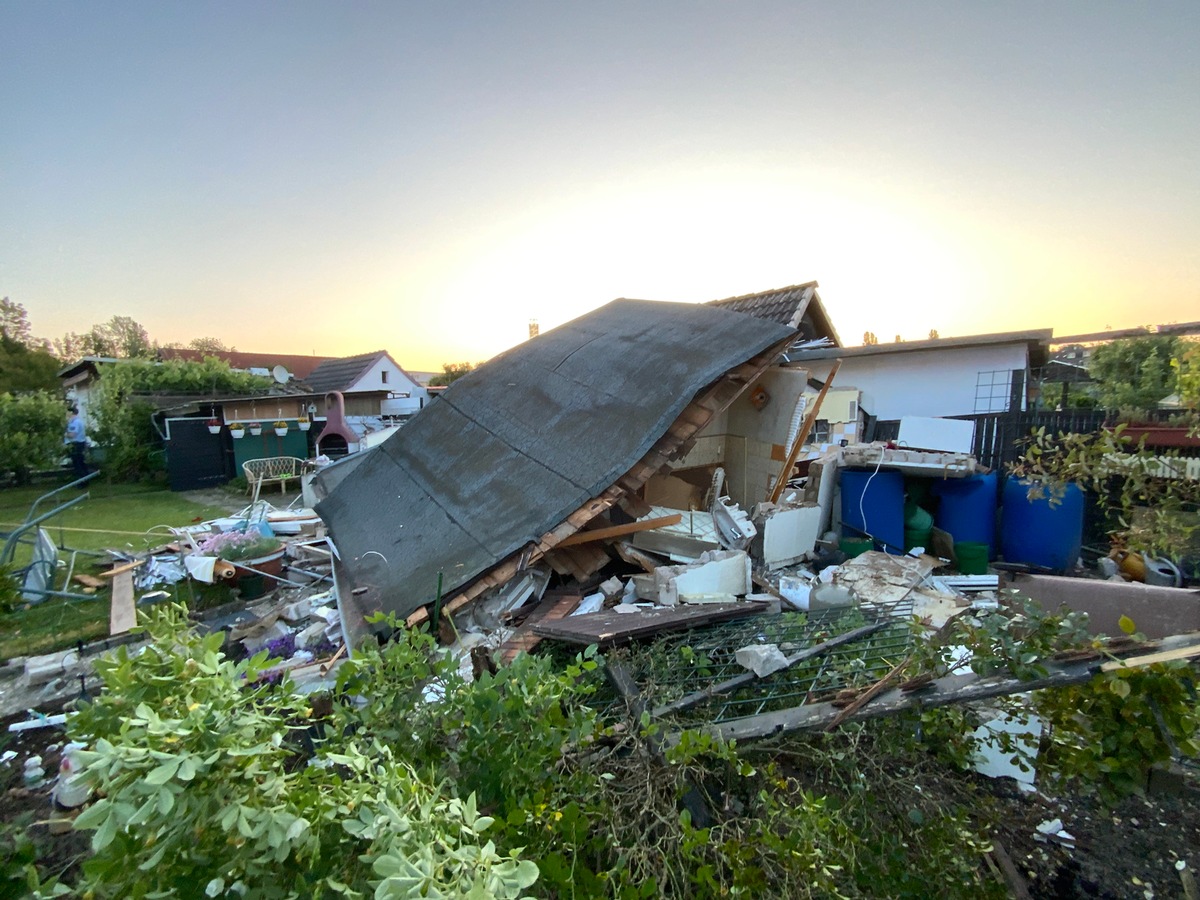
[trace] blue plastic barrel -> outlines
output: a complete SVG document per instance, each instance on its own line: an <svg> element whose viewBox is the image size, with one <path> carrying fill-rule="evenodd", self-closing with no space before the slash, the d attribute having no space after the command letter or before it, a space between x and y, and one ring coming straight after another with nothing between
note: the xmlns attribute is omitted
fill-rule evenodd
<svg viewBox="0 0 1200 900"><path fill-rule="evenodd" d="M1001 550L1005 561L1045 567L1056 572L1063 572L1074 567L1081 551L1084 513L1084 493L1076 484L1069 484L1063 497L1052 506L1049 495L1031 500L1028 496L1028 483L1010 477L1004 486L1001 534Z"/></svg>
<svg viewBox="0 0 1200 900"><path fill-rule="evenodd" d="M897 554L903 553L904 535L904 482L901 473L891 470L862 469L841 469L841 488L843 533L846 538L868 536L874 539L876 548Z"/></svg>
<svg viewBox="0 0 1200 900"><path fill-rule="evenodd" d="M934 521L937 527L950 533L955 542L988 544L988 559L994 559L996 555L995 521L998 496L998 477L996 472L966 478L937 480L933 483L932 491L940 499Z"/></svg>

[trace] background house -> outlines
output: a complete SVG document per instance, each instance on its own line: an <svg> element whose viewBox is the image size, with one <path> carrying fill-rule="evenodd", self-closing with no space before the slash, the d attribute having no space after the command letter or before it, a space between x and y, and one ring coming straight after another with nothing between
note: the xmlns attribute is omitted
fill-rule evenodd
<svg viewBox="0 0 1200 900"><path fill-rule="evenodd" d="M429 400L428 390L411 376L385 350L371 353L324 361L314 368L304 380L312 393L321 395L336 391L344 396L348 422L364 418L401 419L409 417L420 411Z"/></svg>
<svg viewBox="0 0 1200 900"><path fill-rule="evenodd" d="M1053 330L1043 330L945 338L837 349L805 350L793 356L791 365L804 368L818 381L826 379L836 358L843 359L835 384L840 388L855 388L861 393L862 410L880 421L894 421L906 416L928 416L949 417L1017 411L1029 408L1029 369L1045 366Z"/></svg>

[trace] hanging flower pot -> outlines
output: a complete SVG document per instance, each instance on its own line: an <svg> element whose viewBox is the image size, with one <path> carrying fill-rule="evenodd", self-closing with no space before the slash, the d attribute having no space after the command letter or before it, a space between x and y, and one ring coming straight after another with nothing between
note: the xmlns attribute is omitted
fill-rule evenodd
<svg viewBox="0 0 1200 900"><path fill-rule="evenodd" d="M244 437L245 433L245 429L239 422L230 426L230 435L235 439L240 439Z"/></svg>
<svg viewBox="0 0 1200 900"><path fill-rule="evenodd" d="M222 428L222 422L218 419L214 418L210 418L206 423L209 433L214 434L219 434Z"/></svg>
<svg viewBox="0 0 1200 900"><path fill-rule="evenodd" d="M310 430L312 422L307 419L301 419L298 423L298 427L301 432L306 432Z"/></svg>
<svg viewBox="0 0 1200 900"><path fill-rule="evenodd" d="M288 422L280 420L274 423L274 430L277 436L284 437L288 432Z"/></svg>
<svg viewBox="0 0 1200 900"><path fill-rule="evenodd" d="M252 436L257 436L261 434L262 430L262 423L255 421L247 423L247 428Z"/></svg>

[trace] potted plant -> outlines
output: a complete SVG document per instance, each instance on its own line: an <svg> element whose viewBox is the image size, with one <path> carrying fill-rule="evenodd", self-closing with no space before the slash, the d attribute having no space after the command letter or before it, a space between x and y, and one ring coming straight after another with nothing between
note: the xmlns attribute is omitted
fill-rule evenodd
<svg viewBox="0 0 1200 900"><path fill-rule="evenodd" d="M235 564L239 576L247 573L247 569L279 576L282 569L283 545L276 537L263 535L259 531L252 529L245 531L230 531L217 533L200 542L198 548L201 555L216 557Z"/></svg>
<svg viewBox="0 0 1200 900"><path fill-rule="evenodd" d="M252 436L257 436L261 434L262 430L262 426L261 422L256 421L247 422L247 428Z"/></svg>
<svg viewBox="0 0 1200 900"><path fill-rule="evenodd" d="M274 423L274 430L277 436L284 437L288 432L288 422L281 420L279 420Z"/></svg>
<svg viewBox="0 0 1200 900"><path fill-rule="evenodd" d="M299 430L303 432L307 432L311 427L311 422L308 418L303 418L298 421L298 426Z"/></svg>
<svg viewBox="0 0 1200 900"><path fill-rule="evenodd" d="M214 417L207 420L206 424L209 432L214 435L220 433L222 426L222 421Z"/></svg>
<svg viewBox="0 0 1200 900"><path fill-rule="evenodd" d="M245 433L245 429L243 424L238 422L231 423L229 428L231 436L235 439L240 439L244 437Z"/></svg>

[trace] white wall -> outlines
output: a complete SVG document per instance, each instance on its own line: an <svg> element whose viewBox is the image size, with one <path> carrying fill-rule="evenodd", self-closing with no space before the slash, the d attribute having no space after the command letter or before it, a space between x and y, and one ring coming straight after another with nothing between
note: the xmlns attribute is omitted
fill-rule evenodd
<svg viewBox="0 0 1200 900"><path fill-rule="evenodd" d="M405 374L393 360L386 356L378 360L347 392L370 391L387 391L401 394L408 393L408 398L399 397L386 399L381 403L380 415L389 416L411 415L419 411L428 402L429 396L425 388L409 378ZM384 373L388 376L385 382Z"/></svg>
<svg viewBox="0 0 1200 900"><path fill-rule="evenodd" d="M885 420L895 420L907 415L924 416L947 416L970 415L976 412L976 386L978 373L1000 370L1026 369L1027 363L1027 345L1017 344L924 350L845 358L835 380L837 388L858 388L862 393L861 401L864 412ZM817 380L824 380L832 366L832 360L805 361Z"/></svg>

